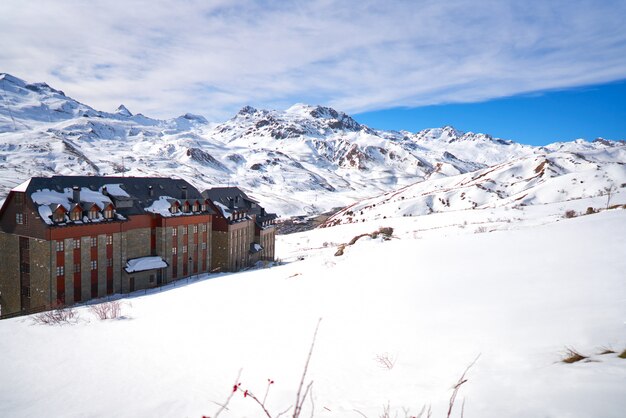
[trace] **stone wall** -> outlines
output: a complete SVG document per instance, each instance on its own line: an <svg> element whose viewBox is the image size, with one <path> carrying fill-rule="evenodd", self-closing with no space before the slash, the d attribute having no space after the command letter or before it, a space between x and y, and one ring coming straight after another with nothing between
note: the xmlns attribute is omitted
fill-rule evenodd
<svg viewBox="0 0 626 418"><path fill-rule="evenodd" d="M21 308L20 285L19 254L19 239L18 235L8 234L0 231L0 315L6 315L19 312Z"/></svg>

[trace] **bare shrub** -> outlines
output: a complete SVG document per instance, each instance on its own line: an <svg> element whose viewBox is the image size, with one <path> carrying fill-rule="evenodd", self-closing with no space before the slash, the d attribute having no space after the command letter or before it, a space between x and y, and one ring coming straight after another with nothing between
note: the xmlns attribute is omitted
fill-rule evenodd
<svg viewBox="0 0 626 418"><path fill-rule="evenodd" d="M51 310L42 312L31 318L37 324L49 325L53 325L74 324L79 320L79 316L75 309L71 307L60 307L60 306Z"/></svg>
<svg viewBox="0 0 626 418"><path fill-rule="evenodd" d="M375 360L378 365L382 368L384 368L390 370L395 366L396 359L395 356L391 356L390 354L385 352L385 353L378 354L375 356Z"/></svg>
<svg viewBox="0 0 626 418"><path fill-rule="evenodd" d="M569 347L566 347L566 349L562 359L560 360L564 363L571 364L585 359L589 357L583 355L573 348Z"/></svg>
<svg viewBox="0 0 626 418"><path fill-rule="evenodd" d="M391 238L394 230L392 227L380 227L377 232L379 233L377 234L383 235L383 238Z"/></svg>
<svg viewBox="0 0 626 418"><path fill-rule="evenodd" d="M608 210L610 206L610 202L611 198L616 191L617 191L617 187L613 184L611 184L603 189L604 193L607 197L607 201L606 206L607 210Z"/></svg>
<svg viewBox="0 0 626 418"><path fill-rule="evenodd" d="M576 212L573 210L567 210L564 214L564 218L573 218L577 216Z"/></svg>
<svg viewBox="0 0 626 418"><path fill-rule="evenodd" d="M585 214L588 215L594 214L598 211L592 207L588 207L586 210Z"/></svg>
<svg viewBox="0 0 626 418"><path fill-rule="evenodd" d="M116 300L92 305L89 308L90 312L94 314L99 320L114 319L121 317L121 309L122 307L120 301Z"/></svg>
<svg viewBox="0 0 626 418"><path fill-rule="evenodd" d="M618 356L618 357L622 359L626 359L626 349L622 351Z"/></svg>
<svg viewBox="0 0 626 418"><path fill-rule="evenodd" d="M600 351L598 354L600 355L613 354L617 353L615 351L608 347L603 346L601 348L600 346Z"/></svg>
<svg viewBox="0 0 626 418"><path fill-rule="evenodd" d="M345 248L345 244L340 244L342 245L339 245L337 250L334 255L335 256L342 256L344 253Z"/></svg>
<svg viewBox="0 0 626 418"><path fill-rule="evenodd" d="M481 227L476 228L475 232L476 234L480 233L484 233L488 232L488 231L487 227L483 226L479 226Z"/></svg>
<svg viewBox="0 0 626 418"><path fill-rule="evenodd" d="M311 403L311 416L313 416L315 406L313 400L312 391L313 381L311 381L305 386L305 381L321 321L321 317L317 324L306 360L299 385L296 395L295 404L290 406L283 411L273 416L265 405L271 386L275 382L269 378L264 396L262 400L258 397L249 389L244 389L239 381L241 374L240 370L231 392L223 404L219 404L220 408L213 417L217 418L222 411L228 409L228 405L234 394L234 393L241 392L245 398L250 398L259 406L265 416L269 418L278 418L285 414L293 408L292 418L299 418L304 404L308 398ZM208 416L203 416L203 418L212 418Z"/></svg>
<svg viewBox="0 0 626 418"><path fill-rule="evenodd" d="M470 369L477 362L480 357L480 353L475 359L465 370L460 377L457 382L453 387L453 392L449 401L449 407L447 415L447 418L450 418L458 393L462 385L468 381L465 376ZM463 402L461 412L461 418L464 414L464 400Z"/></svg>

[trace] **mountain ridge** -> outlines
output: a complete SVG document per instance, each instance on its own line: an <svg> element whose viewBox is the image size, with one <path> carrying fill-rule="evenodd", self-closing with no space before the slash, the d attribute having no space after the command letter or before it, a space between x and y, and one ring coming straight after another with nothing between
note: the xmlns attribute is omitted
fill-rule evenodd
<svg viewBox="0 0 626 418"><path fill-rule="evenodd" d="M185 114L168 120L153 119L139 113L133 114L122 104L112 113L96 110L71 98L44 83L30 84L9 74L0 74L0 195L5 195L12 186L32 176L60 174L103 175L161 175L184 178L201 189L218 186L236 185L264 202L269 209L285 216L321 213L333 208L349 205L356 201L417 183L466 174L514 159L555 152L587 153L623 147L624 143L602 139L594 142L576 141L534 147L480 133L462 132L450 126L426 129L418 132L377 130L361 124L347 114L328 107L296 104L283 111L256 109L247 105L225 122L213 124L200 115Z"/></svg>

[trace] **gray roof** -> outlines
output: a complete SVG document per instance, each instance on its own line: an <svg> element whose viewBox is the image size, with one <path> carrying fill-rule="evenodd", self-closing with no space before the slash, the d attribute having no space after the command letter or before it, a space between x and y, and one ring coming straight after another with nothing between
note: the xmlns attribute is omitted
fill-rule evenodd
<svg viewBox="0 0 626 418"><path fill-rule="evenodd" d="M148 213L144 209L149 207L162 196L169 197L179 200L182 205L186 199L191 203L197 200L201 202L205 200L200 192L188 182L182 179L151 177L112 177L90 176L54 176L50 177L33 177L25 190L27 197L35 192L47 189L58 192L75 187L82 188L87 188L93 191L98 191L104 186L117 185L131 197L117 196L113 193L101 191L112 200L117 212L124 216ZM80 204L84 208L92 204L81 200ZM214 213L209 208L209 213Z"/></svg>
<svg viewBox="0 0 626 418"><path fill-rule="evenodd" d="M250 215L256 215L257 222L262 222L266 220L274 220L278 215L271 213L267 213L257 200L250 198L247 194L237 187L217 187L202 191L202 196L209 199L214 202L218 202L234 211L242 211L246 212Z"/></svg>

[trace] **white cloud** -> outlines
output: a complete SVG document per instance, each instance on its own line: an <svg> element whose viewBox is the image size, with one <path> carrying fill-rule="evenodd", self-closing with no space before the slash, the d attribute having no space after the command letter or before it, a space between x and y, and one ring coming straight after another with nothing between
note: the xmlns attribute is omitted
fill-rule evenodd
<svg viewBox="0 0 626 418"><path fill-rule="evenodd" d="M101 110L112 110L123 102L133 111L161 117L171 117L188 111L202 114L213 120L224 119L246 103L261 107L280 107L297 102L328 104L349 112L450 102L476 101L537 90L571 87L626 78L626 29L623 24L626 8L624 1L452 1L253 1L124 1L102 0L87 2L81 0L39 1L4 0L0 15L0 69L30 81L45 81L81 101Z"/></svg>

